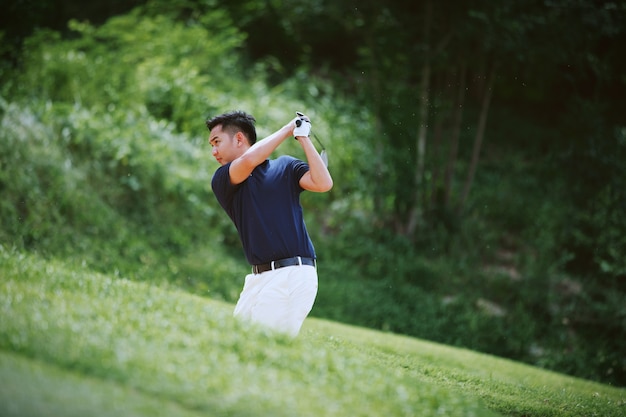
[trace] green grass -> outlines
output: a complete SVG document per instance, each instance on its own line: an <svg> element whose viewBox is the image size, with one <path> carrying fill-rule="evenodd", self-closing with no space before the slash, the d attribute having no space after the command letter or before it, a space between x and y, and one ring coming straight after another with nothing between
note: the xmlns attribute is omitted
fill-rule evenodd
<svg viewBox="0 0 626 417"><path fill-rule="evenodd" d="M232 318L232 305L192 295L173 288L139 283L91 272L59 261L47 261L33 255L0 249L0 415L5 416L207 416L619 416L626 415L626 390L556 374L498 358L410 338L309 318L296 341L241 324Z"/></svg>
<svg viewBox="0 0 626 417"><path fill-rule="evenodd" d="M122 385L115 382L92 377L12 353L0 352L0 380L2 384L0 388L0 415L5 417L46 416L81 417L89 416L108 417L129 417L158 416L197 417L203 414L183 408L175 402L165 401L159 398Z"/></svg>

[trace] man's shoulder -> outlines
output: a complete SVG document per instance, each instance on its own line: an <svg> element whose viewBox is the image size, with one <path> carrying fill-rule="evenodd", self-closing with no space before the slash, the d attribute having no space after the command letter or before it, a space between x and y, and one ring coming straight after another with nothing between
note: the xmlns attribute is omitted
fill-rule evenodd
<svg viewBox="0 0 626 417"><path fill-rule="evenodd" d="M287 164L297 160L298 159L290 155L282 155L280 157L279 155L276 159L272 160L279 163Z"/></svg>
<svg viewBox="0 0 626 417"><path fill-rule="evenodd" d="M290 155L282 155L275 158L277 159L270 160L270 163L275 166L284 167L290 166L295 167L296 167L301 164L305 164L305 162L297 158Z"/></svg>
<svg viewBox="0 0 626 417"><path fill-rule="evenodd" d="M271 161L271 166L270 170L274 171L289 172L289 177L299 181L302 176L310 169L307 163L299 159L289 155L282 155Z"/></svg>
<svg viewBox="0 0 626 417"><path fill-rule="evenodd" d="M228 173L230 163L228 163L217 168L214 173L213 176L213 180L222 176Z"/></svg>
<svg viewBox="0 0 626 417"><path fill-rule="evenodd" d="M214 173L211 182L212 187L214 191L218 188L224 187L230 184L229 169L230 163L228 163L219 167Z"/></svg>

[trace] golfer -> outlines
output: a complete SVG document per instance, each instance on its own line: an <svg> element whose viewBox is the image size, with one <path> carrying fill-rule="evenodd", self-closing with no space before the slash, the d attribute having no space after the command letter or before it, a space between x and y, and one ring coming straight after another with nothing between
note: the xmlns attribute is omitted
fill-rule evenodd
<svg viewBox="0 0 626 417"><path fill-rule="evenodd" d="M214 174L211 185L216 198L236 226L247 260L252 267L251 273L245 277L244 286L234 311L235 317L262 325L293 337L297 336L304 321L311 310L317 293L318 281L315 250L307 231L299 198L302 191L325 192L332 188L333 182L329 171L309 138L311 126L309 118L301 113L283 127L257 143L254 117L242 111L234 111L210 118L206 123L210 131L209 142L212 147L212 154L221 165ZM281 143L294 136L304 150L306 163L288 155L269 160L268 158Z"/></svg>

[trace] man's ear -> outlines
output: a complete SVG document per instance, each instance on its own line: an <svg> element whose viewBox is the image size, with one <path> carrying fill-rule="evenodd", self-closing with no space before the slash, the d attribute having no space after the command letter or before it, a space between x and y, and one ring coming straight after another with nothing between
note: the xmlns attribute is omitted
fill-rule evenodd
<svg viewBox="0 0 626 417"><path fill-rule="evenodd" d="M242 132L237 132L235 136L235 138L237 142L237 146L242 146L246 144L247 142L247 140L245 136Z"/></svg>

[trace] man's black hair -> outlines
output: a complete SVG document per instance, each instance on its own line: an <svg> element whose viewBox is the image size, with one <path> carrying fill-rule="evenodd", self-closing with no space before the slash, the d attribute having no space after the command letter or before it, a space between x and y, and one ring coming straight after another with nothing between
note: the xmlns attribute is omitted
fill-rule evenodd
<svg viewBox="0 0 626 417"><path fill-rule="evenodd" d="M223 130L227 131L233 135L240 131L247 137L251 146L256 142L257 138L255 126L256 119L251 115L239 110L225 113L206 120L206 127L210 130L219 125L221 125Z"/></svg>

